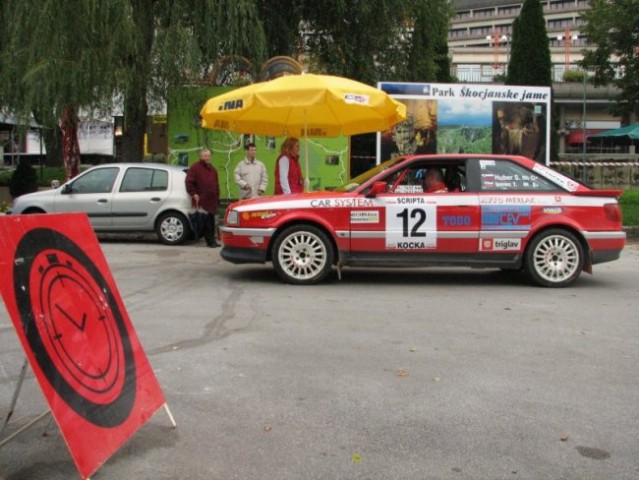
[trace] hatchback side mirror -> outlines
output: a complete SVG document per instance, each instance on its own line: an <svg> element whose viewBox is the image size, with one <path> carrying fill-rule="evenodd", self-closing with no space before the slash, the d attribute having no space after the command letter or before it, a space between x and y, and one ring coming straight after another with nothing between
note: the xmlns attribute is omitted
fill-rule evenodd
<svg viewBox="0 0 639 480"><path fill-rule="evenodd" d="M71 184L65 184L61 192L63 194L69 194L73 192L73 190Z"/></svg>
<svg viewBox="0 0 639 480"><path fill-rule="evenodd" d="M388 192L387 191L387 186L386 182L381 181L379 182L375 182L372 186L368 193L366 195L367 198L374 198L379 194Z"/></svg>

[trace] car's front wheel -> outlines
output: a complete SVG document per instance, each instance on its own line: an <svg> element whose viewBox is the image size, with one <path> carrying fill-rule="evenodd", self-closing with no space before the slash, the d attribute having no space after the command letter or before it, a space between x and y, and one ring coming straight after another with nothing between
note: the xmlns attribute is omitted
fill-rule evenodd
<svg viewBox="0 0 639 480"><path fill-rule="evenodd" d="M190 234L190 227L187 218L179 212L166 212L159 217L156 223L156 234L161 242L168 245L178 245L183 244Z"/></svg>
<svg viewBox="0 0 639 480"><path fill-rule="evenodd" d="M318 283L325 278L331 270L334 259L334 251L332 243L324 231L312 225L296 225L286 229L276 238L271 251L273 264L276 271L281 278L288 283L302 285Z"/></svg>
<svg viewBox="0 0 639 480"><path fill-rule="evenodd" d="M551 229L541 233L533 238L525 253L524 266L526 273L535 284L546 287L565 287L574 282L579 276L582 270L584 262L584 250L578 239L570 232L560 229Z"/></svg>

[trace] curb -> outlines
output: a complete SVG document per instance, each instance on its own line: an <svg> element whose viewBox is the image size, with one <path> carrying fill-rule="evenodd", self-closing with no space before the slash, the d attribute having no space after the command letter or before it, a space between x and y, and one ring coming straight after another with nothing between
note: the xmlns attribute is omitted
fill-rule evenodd
<svg viewBox="0 0 639 480"><path fill-rule="evenodd" d="M626 233L626 237L627 241L639 241L639 226L634 226L630 227L623 227L623 229Z"/></svg>

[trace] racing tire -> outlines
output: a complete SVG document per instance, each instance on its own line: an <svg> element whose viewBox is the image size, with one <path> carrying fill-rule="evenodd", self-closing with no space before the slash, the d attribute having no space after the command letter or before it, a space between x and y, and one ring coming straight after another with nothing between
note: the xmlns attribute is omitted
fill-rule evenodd
<svg viewBox="0 0 639 480"><path fill-rule="evenodd" d="M332 243L324 231L312 225L296 225L286 229L276 238L271 251L273 266L280 277L289 284L302 285L308 285L317 283L325 279L330 272L334 261L334 251Z"/></svg>
<svg viewBox="0 0 639 480"><path fill-rule="evenodd" d="M584 248L574 234L562 229L550 229L535 236L528 246L524 258L524 268L527 275L534 284L545 287L565 287L573 283L579 276L584 266Z"/></svg>
<svg viewBox="0 0 639 480"><path fill-rule="evenodd" d="M189 222L185 216L178 212L165 212L157 220L155 230L159 240L164 244L169 245L182 245L191 234Z"/></svg>

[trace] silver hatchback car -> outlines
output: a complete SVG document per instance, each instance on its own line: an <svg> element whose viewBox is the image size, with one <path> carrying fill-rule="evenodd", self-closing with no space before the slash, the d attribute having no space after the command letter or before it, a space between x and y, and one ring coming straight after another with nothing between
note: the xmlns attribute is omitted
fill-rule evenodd
<svg viewBox="0 0 639 480"><path fill-rule="evenodd" d="M155 231L160 241L169 245L181 244L192 235L189 220L191 201L185 187L186 167L159 164L141 163L117 163L94 166L58 188L24 195L15 199L8 214L19 214L79 212L86 212L95 231L106 232Z"/></svg>

